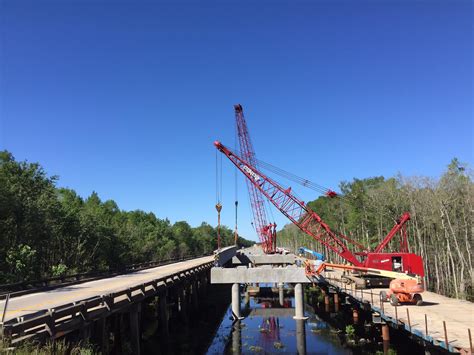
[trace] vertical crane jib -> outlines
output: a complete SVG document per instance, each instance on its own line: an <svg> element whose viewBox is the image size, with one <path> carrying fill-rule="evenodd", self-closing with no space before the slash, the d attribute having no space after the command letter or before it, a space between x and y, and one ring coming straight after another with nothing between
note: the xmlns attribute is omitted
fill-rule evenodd
<svg viewBox="0 0 474 355"><path fill-rule="evenodd" d="M357 266L364 265L357 258L340 239L319 216L302 202L292 195L290 189L285 189L277 183L256 169L256 167L250 165L240 157L216 140L214 144L218 150L222 153L247 177L247 181L269 200L271 203L304 232L312 236L313 238L322 243L349 262Z"/></svg>
<svg viewBox="0 0 474 355"><path fill-rule="evenodd" d="M250 181L246 180L247 187L249 192L250 202L253 214L253 218L256 230L262 244L263 248L266 253L271 253L275 251L276 247L276 237L274 224L266 222L268 221L265 210L265 201L260 191L256 185ZM247 163L239 169L246 169L247 175L252 176L255 180L256 176L253 174L253 170L247 167L257 168L255 154L243 113L242 105L234 105L237 131L241 153L241 158Z"/></svg>

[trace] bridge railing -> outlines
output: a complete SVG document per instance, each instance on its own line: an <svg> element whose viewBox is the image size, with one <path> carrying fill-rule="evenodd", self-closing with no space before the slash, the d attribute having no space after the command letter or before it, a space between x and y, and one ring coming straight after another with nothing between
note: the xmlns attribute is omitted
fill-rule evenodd
<svg viewBox="0 0 474 355"><path fill-rule="evenodd" d="M213 255L213 252L209 253L188 255L176 258L172 258L155 261L131 264L119 268L111 269L104 271L97 271L52 277L38 280L30 280L7 284L0 284L0 300L5 299L7 294L10 294L10 297L15 297L39 291L40 290L52 289L95 280L147 269L155 267L162 266L177 262L184 261L200 257Z"/></svg>

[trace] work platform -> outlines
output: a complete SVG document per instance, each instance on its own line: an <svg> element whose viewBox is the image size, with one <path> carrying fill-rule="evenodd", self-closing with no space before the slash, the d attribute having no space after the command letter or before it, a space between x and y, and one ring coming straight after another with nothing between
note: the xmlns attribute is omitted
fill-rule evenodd
<svg viewBox="0 0 474 355"><path fill-rule="evenodd" d="M404 329L420 339L437 347L441 347L452 352L471 354L472 342L470 332L474 327L474 303L468 301L450 298L431 292L425 291L422 295L424 301L422 306L406 305L393 306L388 302L380 302L379 292L388 289L377 288L361 290L349 286L341 281L342 271L338 270L328 270L321 275L320 282L325 283L333 287L335 291L347 296L352 303L358 303L363 307L367 307L380 316L391 327Z"/></svg>

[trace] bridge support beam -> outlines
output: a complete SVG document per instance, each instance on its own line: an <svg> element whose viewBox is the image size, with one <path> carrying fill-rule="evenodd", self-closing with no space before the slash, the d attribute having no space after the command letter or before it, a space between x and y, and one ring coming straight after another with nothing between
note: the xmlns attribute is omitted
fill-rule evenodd
<svg viewBox="0 0 474 355"><path fill-rule="evenodd" d="M308 318L304 316L304 303L303 286L301 283L297 283L294 288L295 306L295 314L294 319L299 320L305 320Z"/></svg>
<svg viewBox="0 0 474 355"><path fill-rule="evenodd" d="M240 284L235 282L232 286L232 313L235 321L237 319L242 319L240 312Z"/></svg>

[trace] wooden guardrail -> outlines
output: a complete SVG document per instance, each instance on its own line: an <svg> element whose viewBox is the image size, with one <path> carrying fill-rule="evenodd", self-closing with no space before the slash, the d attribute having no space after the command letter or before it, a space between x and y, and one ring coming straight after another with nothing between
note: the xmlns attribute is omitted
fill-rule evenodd
<svg viewBox="0 0 474 355"><path fill-rule="evenodd" d="M92 322L108 316L146 298L157 295L163 289L177 285L187 279L195 277L203 271L212 267L215 262L210 262L162 277L118 291L66 304L9 320L1 325L2 332L0 336L8 340L12 345L33 338L39 340L47 338L58 338L86 326Z"/></svg>
<svg viewBox="0 0 474 355"><path fill-rule="evenodd" d="M206 254L194 255L189 255L177 258L133 264L119 268L110 270L66 275L44 279L18 282L17 283L5 284L0 285L0 300L6 298L7 293L11 297L15 297L44 290L56 288L95 280L146 269L165 265L173 263L211 255L213 253L204 253Z"/></svg>

